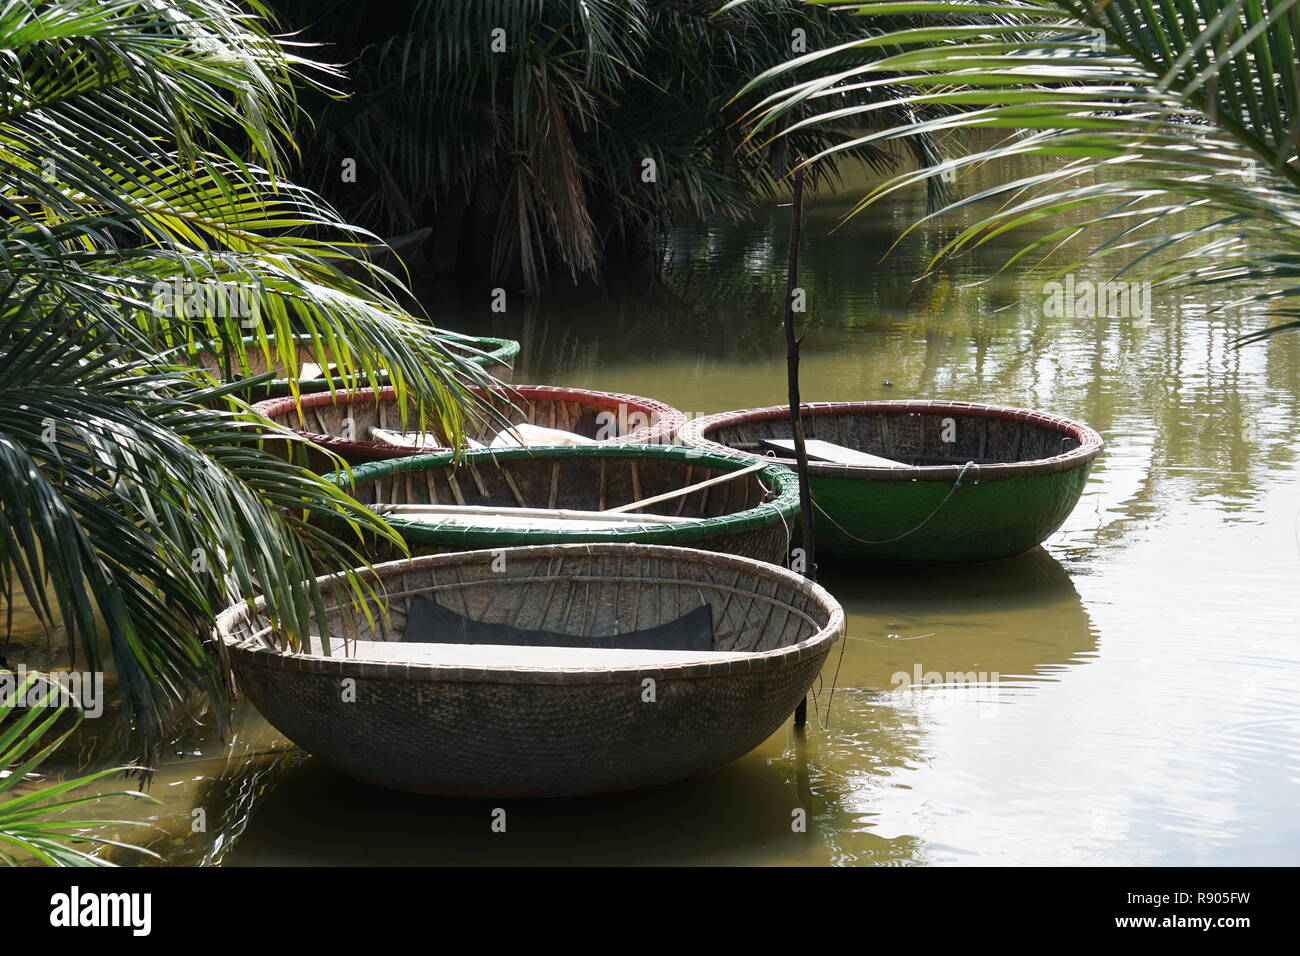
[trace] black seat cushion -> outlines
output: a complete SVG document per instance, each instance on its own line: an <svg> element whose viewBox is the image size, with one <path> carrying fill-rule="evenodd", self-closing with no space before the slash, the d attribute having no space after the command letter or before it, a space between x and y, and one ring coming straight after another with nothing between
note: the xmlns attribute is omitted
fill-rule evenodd
<svg viewBox="0 0 1300 956"><path fill-rule="evenodd" d="M610 648L695 651L712 651L714 637L711 611L708 605L703 605L672 621L646 629L606 636L584 637L539 630L520 629L507 625L472 620L446 608L427 596L417 595L409 599L407 624L401 638L406 642L517 645L524 646Z"/></svg>
<svg viewBox="0 0 1300 956"><path fill-rule="evenodd" d="M569 431L573 433L589 439L596 440L600 437L601 427L601 421L596 412L589 411L580 416ZM614 437L605 434L605 438Z"/></svg>

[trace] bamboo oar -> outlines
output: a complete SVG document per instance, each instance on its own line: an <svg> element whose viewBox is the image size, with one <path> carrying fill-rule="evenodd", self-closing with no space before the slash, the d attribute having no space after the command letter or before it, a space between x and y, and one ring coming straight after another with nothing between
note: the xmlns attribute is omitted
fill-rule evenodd
<svg viewBox="0 0 1300 956"><path fill-rule="evenodd" d="M615 514L637 509L681 496L752 473L770 466L772 462L762 461L738 470L655 496L605 510L603 514Z"/></svg>
<svg viewBox="0 0 1300 956"><path fill-rule="evenodd" d="M373 506L378 515L445 515L449 517L460 515L490 515L602 521L608 522L629 521L648 523L677 524L697 519L662 515L627 515L611 512L501 506L434 504L389 504Z"/></svg>
<svg viewBox="0 0 1300 956"><path fill-rule="evenodd" d="M597 511L499 506L476 506L461 504L390 504L377 506L374 510L381 515L425 514L466 515L511 515L515 516L584 519L610 521L635 520L650 523L676 524L696 520L688 517L647 514L632 515L628 512L682 496L759 471L770 466L771 462L761 461L738 470L655 496L601 511Z"/></svg>

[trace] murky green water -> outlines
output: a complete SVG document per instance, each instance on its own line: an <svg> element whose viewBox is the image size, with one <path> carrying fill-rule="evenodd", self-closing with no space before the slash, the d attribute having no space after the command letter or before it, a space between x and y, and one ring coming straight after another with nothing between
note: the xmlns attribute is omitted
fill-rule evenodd
<svg viewBox="0 0 1300 956"><path fill-rule="evenodd" d="M848 608L850 638L826 666L806 744L785 728L747 758L707 778L662 790L571 802L510 807L506 834L490 832L490 806L369 790L292 751L252 713L244 712L230 749L201 732L181 745L152 791L164 804L145 811L165 833L152 843L171 862L244 864L713 863L770 864L1276 864L1300 862L1300 606L1300 336L1235 351L1232 336L1261 324L1258 317L1207 315L1207 306L1155 293L1151 320L1046 317L1040 285L1008 278L976 285L1011 249L993 245L916 283L927 259L959 224L951 221L913 233L882 263L887 246L922 210L913 195L827 234L845 203L831 198L811 205L803 256L808 302L803 383L806 400L945 398L1028 406L1083 419L1108 442L1077 511L1044 548L1018 559L981 566L903 572L823 562L821 579ZM576 385L650 395L693 413L779 403L786 376L779 318L787 212L774 209L748 225L682 229L671 237L672 268L661 292L630 284L530 303L514 295L504 316L489 312L487 291L432 290L435 316L450 326L522 339L516 382ZM974 675L975 685L898 689L897 673ZM791 832L792 811L808 810L807 833ZM206 832L192 833L194 807L206 810Z"/></svg>

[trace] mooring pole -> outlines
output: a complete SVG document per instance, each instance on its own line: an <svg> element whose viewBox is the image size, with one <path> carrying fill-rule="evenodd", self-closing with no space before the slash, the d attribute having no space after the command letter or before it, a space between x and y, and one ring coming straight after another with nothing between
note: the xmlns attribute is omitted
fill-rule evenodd
<svg viewBox="0 0 1300 956"><path fill-rule="evenodd" d="M792 218L790 232L784 325L787 348L788 386L790 415L800 493L804 577L816 581L814 514L808 474L808 465L800 407L799 370L800 339L795 333L795 305L802 212L803 169L798 169L793 174L792 197ZM797 706L794 716L795 728L801 728L807 723L807 696Z"/></svg>

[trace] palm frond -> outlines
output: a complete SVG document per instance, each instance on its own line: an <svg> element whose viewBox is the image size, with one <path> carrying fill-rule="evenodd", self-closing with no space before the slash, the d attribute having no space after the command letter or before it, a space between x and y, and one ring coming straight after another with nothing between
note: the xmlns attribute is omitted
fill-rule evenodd
<svg viewBox="0 0 1300 956"><path fill-rule="evenodd" d="M77 304L80 324L108 328L148 350L213 338L229 344L251 333L268 353L290 354L294 335L310 332L331 364L357 370L363 381L374 382L381 371L458 433L468 383L485 383L483 372L446 347L445 337L397 305L397 280L372 267L363 282L346 275L338 265L356 263L346 248L376 237L346 223L316 195L284 180L287 138L298 117L290 79L305 74L330 75L269 34L259 17L226 0L185 0L179 3L65 0L56 3L10 4L0 26L6 94L0 105L0 266L26 290L38 284L51 299ZM149 308L155 284L185 278L254 290L256 316L158 314Z"/></svg>
<svg viewBox="0 0 1300 956"><path fill-rule="evenodd" d="M867 118L880 104L844 104L842 89L888 86L899 90L892 107L914 112L911 121L843 140L806 158L809 165L829 161L858 146L985 130L1004 131L1004 138L935 166L893 176L861 200L855 214L902 188L945 173L1026 156L1050 157L1059 163L1048 172L1014 176L977 194L953 200L935 215L978 205L982 214L941 249L935 259L989 242L1030 221L1062 223L1023 247L1012 260L1043 269L1063 241L1100 230L1102 237L1088 257L1122 255L1116 274L1128 271L1173 290L1190 284L1231 286L1250 280L1268 287L1225 303L1224 308L1255 300L1275 306L1276 315L1300 292L1300 161L1300 69L1295 46L1300 20L1296 0L1116 0L1100 6L1066 0L991 5L962 3L816 0L848 14L923 17L925 23L817 51L756 76L748 91L785 81L753 107L750 136L765 136L795 110L819 104L793 126ZM855 66L791 82L791 72L857 51ZM1186 225L1189 211L1205 220ZM873 55L878 48L898 50L883 57Z"/></svg>
<svg viewBox="0 0 1300 956"><path fill-rule="evenodd" d="M302 440L238 406L233 410L209 407L230 388L194 389L192 368L162 364L78 329L74 321L51 322L32 295L18 303L0 303L0 565L7 569L0 584L7 605L20 592L50 633L63 632L71 656L80 652L92 672L113 665L129 717L147 745L159 740L170 714L198 694L220 702L227 696L223 650L205 638L217 610L245 595L268 594L277 625L291 641L307 636L310 615L324 616L313 582L321 567L350 568L367 564L359 549L322 530L310 519L323 512L340 514L353 525L393 538L381 520L310 472L260 448L268 436L293 446ZM357 598L374 598L357 584Z"/></svg>

